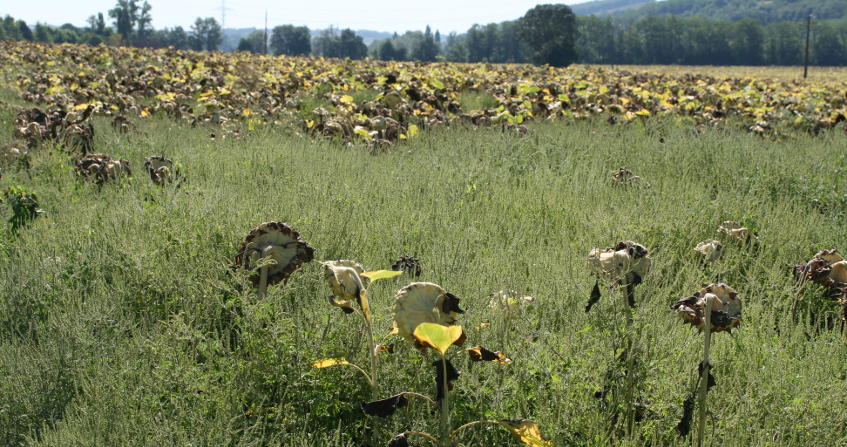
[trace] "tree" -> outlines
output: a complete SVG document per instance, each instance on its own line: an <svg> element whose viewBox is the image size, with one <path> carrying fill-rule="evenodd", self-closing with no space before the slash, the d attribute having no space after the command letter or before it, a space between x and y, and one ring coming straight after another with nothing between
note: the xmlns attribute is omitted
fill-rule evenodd
<svg viewBox="0 0 847 447"><path fill-rule="evenodd" d="M531 61L536 64L547 64L560 67L569 65L575 61L577 56L575 49L576 35L576 27L575 16L570 8L565 5L546 5L539 5L531 9L519 21L519 35L529 46L532 52Z"/></svg>
<svg viewBox="0 0 847 447"><path fill-rule="evenodd" d="M358 35L350 29L345 29L338 35L333 27L321 32L314 42L315 52L325 57L336 57L340 58L347 57L353 59L360 59L367 56L367 47L364 43L362 37Z"/></svg>
<svg viewBox="0 0 847 447"><path fill-rule="evenodd" d="M190 39L192 49L200 51L204 50L211 51L215 51L223 40L223 36L221 27L213 17L203 18L198 17L192 26Z"/></svg>
<svg viewBox="0 0 847 447"><path fill-rule="evenodd" d="M275 27L272 32L270 39L270 45L273 50L275 55L307 55L311 53L311 36L309 28L304 26L296 27L292 25L284 25Z"/></svg>
<svg viewBox="0 0 847 447"><path fill-rule="evenodd" d="M152 7L146 0L142 5L140 12L137 17L136 22L136 35L139 40L145 40L152 30L152 17L150 13Z"/></svg>
<svg viewBox="0 0 847 447"><path fill-rule="evenodd" d="M378 44L376 57L381 60L387 60L400 61L406 59L406 49L400 46L395 46L391 39L387 39Z"/></svg>
<svg viewBox="0 0 847 447"><path fill-rule="evenodd" d="M35 41L42 42L52 42L53 40L51 34L51 29L46 25L39 23L37 23L35 27Z"/></svg>
<svg viewBox="0 0 847 447"><path fill-rule="evenodd" d="M109 16L114 20L114 25L117 33L121 35L127 44L131 44L132 38L132 33L138 19L138 6L136 0L118 0L117 5L108 11Z"/></svg>
<svg viewBox="0 0 847 447"><path fill-rule="evenodd" d="M33 34L26 22L22 20L18 20L17 22L19 34L20 38L24 40L31 41L33 40Z"/></svg>
<svg viewBox="0 0 847 447"><path fill-rule="evenodd" d="M245 51L255 53L260 53L264 51L265 45L264 41L265 37L264 31L259 30L255 30L247 36L242 38L239 42L238 51Z"/></svg>
<svg viewBox="0 0 847 447"><path fill-rule="evenodd" d="M352 59L361 59L367 56L367 47L364 43L363 38L350 29L345 29L341 32L339 40L340 52L339 57L348 57Z"/></svg>
<svg viewBox="0 0 847 447"><path fill-rule="evenodd" d="M438 45L436 43L430 28L428 24L422 38L416 42L412 49L412 53L411 55L412 59L428 62L435 61L439 51Z"/></svg>
<svg viewBox="0 0 847 447"><path fill-rule="evenodd" d="M95 17L95 15L90 16L87 20L90 29L94 34L99 35L103 35L107 34L106 29L105 19L102 13L98 13Z"/></svg>

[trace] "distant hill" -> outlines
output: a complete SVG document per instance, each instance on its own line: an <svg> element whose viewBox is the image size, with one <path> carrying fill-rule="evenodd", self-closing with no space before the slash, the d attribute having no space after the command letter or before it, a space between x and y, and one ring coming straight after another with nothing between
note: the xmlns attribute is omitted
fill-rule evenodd
<svg viewBox="0 0 847 447"><path fill-rule="evenodd" d="M621 18L634 19L651 15L674 15L684 17L699 16L733 21L749 18L758 19L766 23L785 21L798 21L804 19L811 13L816 19L823 20L844 19L847 15L847 0L676 0L650 1L635 9L621 11L615 14Z"/></svg>
<svg viewBox="0 0 847 447"><path fill-rule="evenodd" d="M570 6L574 13L578 15L598 15L598 16L614 14L641 7L654 1L655 0L595 0Z"/></svg>

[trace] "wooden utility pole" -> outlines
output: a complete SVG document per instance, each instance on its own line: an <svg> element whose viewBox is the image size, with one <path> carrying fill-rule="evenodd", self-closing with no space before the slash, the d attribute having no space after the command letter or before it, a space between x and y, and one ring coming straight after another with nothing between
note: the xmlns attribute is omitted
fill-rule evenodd
<svg viewBox="0 0 847 447"><path fill-rule="evenodd" d="M805 47L804 66L804 74L803 76L805 80L808 75L809 58L810 48L810 32L811 28L812 14L809 14L807 18L807 27Z"/></svg>

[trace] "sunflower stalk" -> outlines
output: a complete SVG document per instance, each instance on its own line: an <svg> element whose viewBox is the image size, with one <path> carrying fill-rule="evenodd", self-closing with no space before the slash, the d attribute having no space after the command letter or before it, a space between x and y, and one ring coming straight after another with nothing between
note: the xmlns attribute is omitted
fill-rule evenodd
<svg viewBox="0 0 847 447"><path fill-rule="evenodd" d="M703 361L703 365L699 382L699 394L698 398L699 402L697 436L697 447L703 447L706 414L707 396L709 380L709 376L711 367L710 362L711 321L712 305L712 299L707 296L705 305L704 344Z"/></svg>
<svg viewBox="0 0 847 447"><path fill-rule="evenodd" d="M450 417L449 394L449 385L446 356L442 355L441 358L443 379L442 384L443 398L441 402L441 445L444 447L448 447L452 445Z"/></svg>

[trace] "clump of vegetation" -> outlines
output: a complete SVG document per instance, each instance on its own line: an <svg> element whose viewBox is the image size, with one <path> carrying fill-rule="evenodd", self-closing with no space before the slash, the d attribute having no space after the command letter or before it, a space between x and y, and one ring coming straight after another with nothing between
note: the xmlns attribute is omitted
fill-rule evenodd
<svg viewBox="0 0 847 447"><path fill-rule="evenodd" d="M694 249L694 251L701 255L705 263L706 262L717 262L721 258L724 247L718 240L709 239L702 242L698 243Z"/></svg>
<svg viewBox="0 0 847 447"><path fill-rule="evenodd" d="M131 171L130 164L127 160L118 159L114 159L105 154L95 153L97 154L89 154L76 161L75 166L75 172L81 178L92 180L101 185L108 182L115 182L121 179L132 175Z"/></svg>
<svg viewBox="0 0 847 447"><path fill-rule="evenodd" d="M39 201L37 195L23 187L19 186L10 186L4 192L4 199L11 206L12 214L8 221L9 222L12 233L17 233L19 229L35 219L45 212L39 206Z"/></svg>
<svg viewBox="0 0 847 447"><path fill-rule="evenodd" d="M165 184L181 181L183 179L180 166L164 156L150 156L145 159L144 167L154 184L161 186Z"/></svg>

